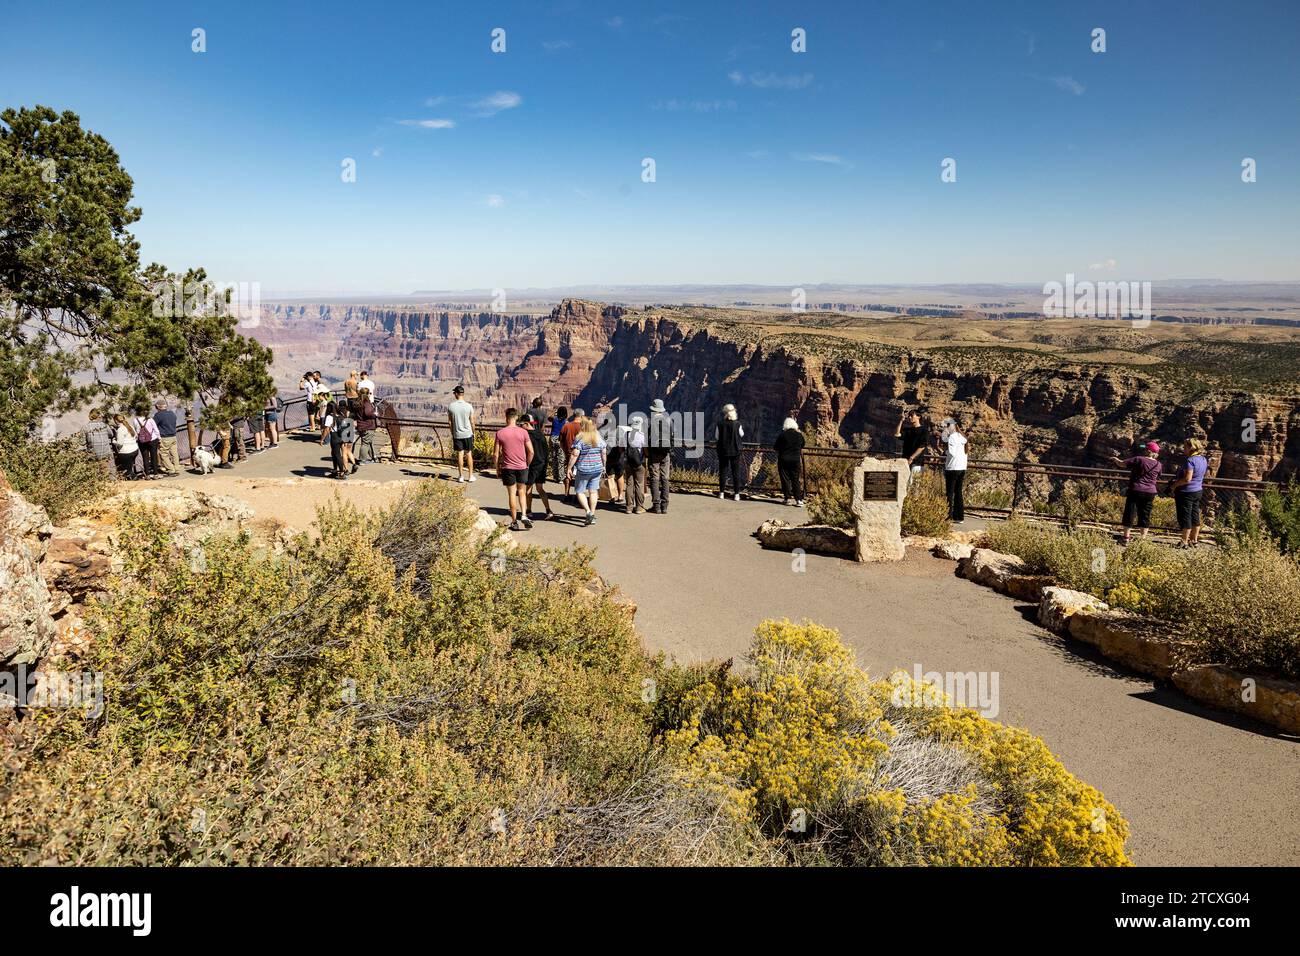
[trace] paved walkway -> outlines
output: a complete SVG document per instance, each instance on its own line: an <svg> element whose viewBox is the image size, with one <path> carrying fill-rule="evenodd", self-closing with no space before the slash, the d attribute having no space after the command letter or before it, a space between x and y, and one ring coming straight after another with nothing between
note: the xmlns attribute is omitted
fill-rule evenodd
<svg viewBox="0 0 1300 956"><path fill-rule="evenodd" d="M638 604L636 625L647 647L685 662L743 656L757 623L771 617L807 618L838 629L869 671L883 673L893 669L998 673L1001 720L1039 734L1077 776L1101 789L1132 823L1130 849L1135 862L1151 865L1300 864L1300 742L1278 737L1262 726L1200 705L1033 624L1033 608L955 577L953 564L920 552L892 565L860 565L842 559L809 555L801 572L788 554L763 550L751 534L766 517L798 518L800 512L771 501L722 501L702 494L677 494L666 516L602 510L595 526L583 527L577 505L557 504L558 522L535 522L534 531L518 533L519 540L549 546L580 544L596 548L596 568ZM292 436L276 448L220 474L244 477L323 476L329 472L325 449ZM381 481L408 478L444 480L439 466L401 463L363 466L357 477ZM503 486L488 476L461 487L499 520L505 521Z"/></svg>

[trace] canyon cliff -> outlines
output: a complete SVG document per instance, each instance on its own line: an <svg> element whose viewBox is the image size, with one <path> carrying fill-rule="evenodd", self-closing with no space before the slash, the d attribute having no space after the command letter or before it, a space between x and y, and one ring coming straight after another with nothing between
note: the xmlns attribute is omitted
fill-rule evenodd
<svg viewBox="0 0 1300 956"><path fill-rule="evenodd" d="M547 316L420 312L357 307L317 315L334 325L317 337L318 349L332 349L327 368L367 367L407 415L438 415L454 383L463 382L485 421L499 420L507 406L525 407L538 394L553 405L624 405L644 411L656 397L678 412L701 412L710 423L727 401L736 404L751 436L769 443L787 416L812 426L825 442L891 450L902 414L913 406L936 421L953 414L964 416L977 455L1068 464L1110 464L1111 456L1128 456L1135 442L1153 438L1167 445L1193 434L1208 440L1213 473L1226 477L1278 479L1300 467L1300 398L1292 388L1271 392L1208 383L1198 370L1171 362L1154 365L1074 360L1069 356L1020 347L907 347L781 327L779 315L737 322L735 311L651 306L636 310L567 298Z"/></svg>

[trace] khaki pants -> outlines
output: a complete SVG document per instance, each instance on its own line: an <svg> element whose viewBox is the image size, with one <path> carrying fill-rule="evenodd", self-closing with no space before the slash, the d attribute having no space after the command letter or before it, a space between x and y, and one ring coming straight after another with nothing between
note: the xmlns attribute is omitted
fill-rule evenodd
<svg viewBox="0 0 1300 956"><path fill-rule="evenodd" d="M160 439L158 456L160 470L169 475L180 474L180 464L177 453L177 441L176 436L164 437Z"/></svg>
<svg viewBox="0 0 1300 956"><path fill-rule="evenodd" d="M645 485L647 470L644 464L638 468L626 467L625 472L626 485L624 499L626 511L632 512L636 509L644 507L645 493Z"/></svg>
<svg viewBox="0 0 1300 956"><path fill-rule="evenodd" d="M670 453L666 450L649 452L649 458L648 465L651 506L661 511L667 511L669 493L669 483L671 471L671 460Z"/></svg>

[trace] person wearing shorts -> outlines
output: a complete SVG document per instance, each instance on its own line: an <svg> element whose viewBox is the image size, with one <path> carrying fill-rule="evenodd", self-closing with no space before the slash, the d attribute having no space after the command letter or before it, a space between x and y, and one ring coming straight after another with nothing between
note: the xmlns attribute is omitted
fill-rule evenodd
<svg viewBox="0 0 1300 956"><path fill-rule="evenodd" d="M518 412L514 407L506 410L506 425L496 432L496 449L495 466L506 491L508 508L511 520L510 530L516 531L533 528L532 522L527 513L527 490L529 482L529 471L534 455L532 441L528 432L517 424Z"/></svg>
<svg viewBox="0 0 1300 956"><path fill-rule="evenodd" d="M1201 508L1204 478L1208 469L1208 461L1204 454L1204 445L1197 439L1190 439L1182 445L1185 459L1178 472L1178 476L1172 484L1176 512L1181 538L1181 547L1190 548L1197 546L1201 524Z"/></svg>
<svg viewBox="0 0 1300 956"><path fill-rule="evenodd" d="M580 427L574 438L571 448L569 473L578 502L583 506L586 513L586 525L595 524L600 485L606 466L607 443L599 434L595 422L590 417L583 417L580 421Z"/></svg>
<svg viewBox="0 0 1300 956"><path fill-rule="evenodd" d="M473 407L463 399L464 387L458 384L453 390L455 399L448 407L448 416L457 468L457 482L475 482L473 454L474 416Z"/></svg>
<svg viewBox="0 0 1300 956"><path fill-rule="evenodd" d="M1162 467L1158 459L1160 446L1152 440L1144 446L1141 454L1125 459L1119 463L1130 471L1122 522L1124 527L1123 542L1129 544L1134 526L1141 528L1143 539L1147 536L1150 526L1153 505L1158 489L1158 482Z"/></svg>

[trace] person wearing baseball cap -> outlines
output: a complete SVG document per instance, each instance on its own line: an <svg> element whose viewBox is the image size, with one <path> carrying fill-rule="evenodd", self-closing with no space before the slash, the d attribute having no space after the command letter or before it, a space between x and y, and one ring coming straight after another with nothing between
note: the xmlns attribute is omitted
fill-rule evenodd
<svg viewBox="0 0 1300 956"><path fill-rule="evenodd" d="M1159 458L1160 446L1154 441L1149 441L1142 448L1141 452L1122 461L1115 457L1116 461L1129 470L1128 486L1122 522L1124 526L1123 542L1126 546L1131 540L1133 526L1141 527L1141 537L1146 538L1149 531L1153 505L1158 489L1158 482L1162 468Z"/></svg>

